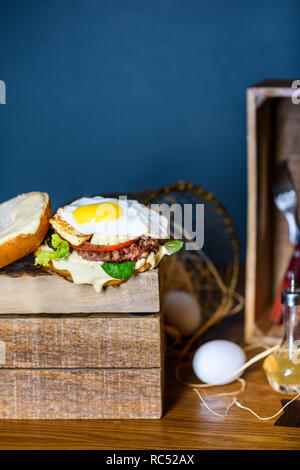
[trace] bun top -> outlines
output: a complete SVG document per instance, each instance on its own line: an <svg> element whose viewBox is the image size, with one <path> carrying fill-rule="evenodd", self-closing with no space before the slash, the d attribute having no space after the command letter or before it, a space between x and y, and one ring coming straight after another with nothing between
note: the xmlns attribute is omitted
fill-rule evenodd
<svg viewBox="0 0 300 470"><path fill-rule="evenodd" d="M19 235L35 234L39 227L41 218L49 202L49 198L48 194L40 192L33 192L20 195L1 204L0 207L0 244L13 239Z"/></svg>

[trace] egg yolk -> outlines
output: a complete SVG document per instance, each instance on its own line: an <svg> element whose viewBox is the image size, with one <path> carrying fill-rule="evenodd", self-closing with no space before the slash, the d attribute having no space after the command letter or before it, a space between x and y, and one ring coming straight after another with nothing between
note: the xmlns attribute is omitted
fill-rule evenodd
<svg viewBox="0 0 300 470"><path fill-rule="evenodd" d="M97 223L101 223L110 221L118 219L122 213L122 208L117 203L113 202L103 202L96 204L92 204L79 207L73 212L73 216L76 222L80 224L84 224L90 222Z"/></svg>

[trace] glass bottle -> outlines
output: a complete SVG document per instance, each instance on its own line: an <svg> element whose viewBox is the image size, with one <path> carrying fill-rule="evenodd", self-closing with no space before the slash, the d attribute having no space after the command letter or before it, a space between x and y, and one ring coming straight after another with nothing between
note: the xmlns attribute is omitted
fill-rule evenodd
<svg viewBox="0 0 300 470"><path fill-rule="evenodd" d="M269 382L273 389L278 392L288 394L295 394L300 392L300 289L295 289L294 282L292 278L290 289L285 289L282 293L283 314L284 326L284 337L279 349L267 357L264 362L263 367Z"/></svg>

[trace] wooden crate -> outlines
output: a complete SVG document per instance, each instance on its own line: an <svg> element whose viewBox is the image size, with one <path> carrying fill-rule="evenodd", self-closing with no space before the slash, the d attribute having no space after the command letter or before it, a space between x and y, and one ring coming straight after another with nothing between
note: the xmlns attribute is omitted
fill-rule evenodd
<svg viewBox="0 0 300 470"><path fill-rule="evenodd" d="M96 294L92 286L76 286L55 275L44 274L39 268L33 268L29 260L25 259L0 271L0 418L42 419L145 418L161 418L162 412L163 368L163 345L162 320L159 310L159 283L158 270L142 273L117 288L108 287L103 294ZM135 314L138 309L151 313ZM73 299L69 298L72 290Z"/></svg>
<svg viewBox="0 0 300 470"><path fill-rule="evenodd" d="M293 249L289 239L287 223L274 204L271 192L271 170L277 162L287 159L291 170L298 195L300 198L300 105L293 104L292 96L295 91L292 87L292 80L284 81L264 81L247 89L248 177L248 222L247 247L246 292L245 329L245 341L255 341L263 340L272 344L277 343L283 332L282 325L274 326L270 320L270 309L276 293L286 269Z"/></svg>

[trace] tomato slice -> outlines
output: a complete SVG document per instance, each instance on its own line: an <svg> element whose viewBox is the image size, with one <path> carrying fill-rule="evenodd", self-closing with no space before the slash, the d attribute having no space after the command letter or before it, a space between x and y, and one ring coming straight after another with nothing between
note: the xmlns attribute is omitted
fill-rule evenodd
<svg viewBox="0 0 300 470"><path fill-rule="evenodd" d="M82 244L78 246L71 245L72 247L78 250L87 251L111 251L120 249L129 246L134 243L138 240L138 238L136 239L130 240L126 242L115 245L110 246L104 245L96 245L89 242L85 242Z"/></svg>

